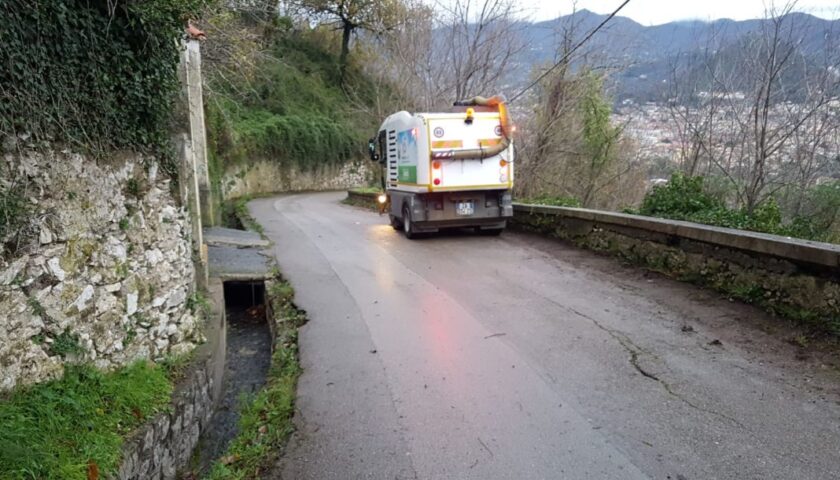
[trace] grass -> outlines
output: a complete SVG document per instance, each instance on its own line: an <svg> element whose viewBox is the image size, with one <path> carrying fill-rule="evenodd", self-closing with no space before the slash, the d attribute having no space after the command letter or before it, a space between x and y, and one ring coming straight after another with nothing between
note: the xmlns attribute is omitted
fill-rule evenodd
<svg viewBox="0 0 840 480"><path fill-rule="evenodd" d="M238 228L240 225L247 230L254 231L262 235L264 233L263 228L251 215L247 208L247 203L253 199L250 195L231 199L224 202L223 207L223 221L225 225L231 228Z"/></svg>
<svg viewBox="0 0 840 480"><path fill-rule="evenodd" d="M0 403L0 479L38 479L87 480L90 471L98 471L101 478L114 473L118 467L124 436L169 405L173 386L164 369L148 362L139 362L114 372L104 373L87 366L69 366L61 379L18 390Z"/></svg>
<svg viewBox="0 0 840 480"><path fill-rule="evenodd" d="M294 428L292 423L297 381L301 371L298 361L297 342L297 328L305 322L305 313L293 305L294 292L288 282L277 281L267 292L275 316L273 320L277 328L274 351L266 385L243 405L239 423L238 435L232 440L225 454L213 464L206 478L210 480L246 480L263 478L264 474L273 464Z"/></svg>

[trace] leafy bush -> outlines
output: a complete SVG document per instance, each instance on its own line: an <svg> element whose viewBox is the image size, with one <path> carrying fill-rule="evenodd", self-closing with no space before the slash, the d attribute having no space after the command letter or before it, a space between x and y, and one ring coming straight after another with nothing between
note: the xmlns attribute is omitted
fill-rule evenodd
<svg viewBox="0 0 840 480"><path fill-rule="evenodd" d="M0 116L0 134L32 133L36 139L64 142L96 152L106 148L133 148L163 151L168 138L169 118L178 82L176 72L179 56L178 38L183 35L185 13L195 10L201 0L153 0L141 2L108 2L92 0L11 0L0 3L0 23L3 27L0 54Z"/></svg>
<svg viewBox="0 0 840 480"><path fill-rule="evenodd" d="M688 177L680 173L675 173L667 184L655 186L651 192L646 195L639 211L640 215L663 217L675 219L688 219L693 216L710 212L725 210L723 202L706 193L703 188L703 177Z"/></svg>
<svg viewBox="0 0 840 480"><path fill-rule="evenodd" d="M781 209L775 199L771 197L750 212L745 209L736 209L728 208L725 203L706 189L703 177L687 177L678 173L673 175L668 184L654 187L646 196L638 213L642 215L689 221L710 225L822 241L836 241L838 237L834 230L838 217L837 209L840 208L840 186L834 184L817 187L809 193L810 214L795 216L788 222L784 222Z"/></svg>
<svg viewBox="0 0 840 480"><path fill-rule="evenodd" d="M20 390L0 403L0 478L24 478L82 480L90 478L89 468L98 470L100 477L105 478L114 473L118 465L124 435L169 404L172 387L164 369L141 362L112 373L102 373L90 367L68 367L62 379Z"/></svg>

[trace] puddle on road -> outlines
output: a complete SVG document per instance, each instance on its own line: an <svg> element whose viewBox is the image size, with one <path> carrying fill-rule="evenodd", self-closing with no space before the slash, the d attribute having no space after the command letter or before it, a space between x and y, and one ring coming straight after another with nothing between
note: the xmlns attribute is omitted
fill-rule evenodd
<svg viewBox="0 0 840 480"><path fill-rule="evenodd" d="M224 289L227 323L227 346L224 378L223 395L207 429L203 433L197 449L197 470L201 476L206 473L214 460L223 455L230 441L234 438L238 431L239 410L244 396L252 396L264 385L270 365L271 355L271 333L266 319L265 306L265 288L262 280L252 282L225 282Z"/></svg>

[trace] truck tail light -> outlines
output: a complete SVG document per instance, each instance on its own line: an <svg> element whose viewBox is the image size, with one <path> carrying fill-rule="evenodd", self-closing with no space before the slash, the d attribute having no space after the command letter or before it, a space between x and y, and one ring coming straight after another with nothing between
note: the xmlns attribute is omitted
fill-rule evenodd
<svg viewBox="0 0 840 480"><path fill-rule="evenodd" d="M434 161L432 165L433 169L432 170L432 183L436 186L441 185L442 181L442 166L440 161Z"/></svg>

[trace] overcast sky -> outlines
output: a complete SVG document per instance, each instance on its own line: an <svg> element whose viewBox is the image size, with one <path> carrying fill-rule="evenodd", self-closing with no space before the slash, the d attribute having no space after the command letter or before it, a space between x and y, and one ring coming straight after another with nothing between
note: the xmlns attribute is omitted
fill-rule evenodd
<svg viewBox="0 0 840 480"><path fill-rule="evenodd" d="M644 25L655 25L678 20L698 19L705 20L728 18L739 20L762 17L768 0L631 0L619 15L628 17ZM519 4L529 12L531 17L536 21L552 19L572 12L573 1L569 0L520 0ZM806 12L825 18L840 18L840 0L800 0L795 10ZM603 14L610 13L621 4L622 0L578 0L577 9L586 9ZM776 5L784 4L777 0Z"/></svg>

